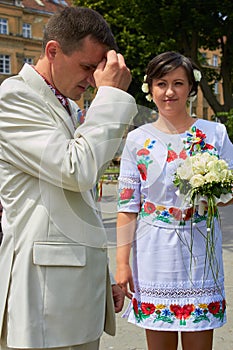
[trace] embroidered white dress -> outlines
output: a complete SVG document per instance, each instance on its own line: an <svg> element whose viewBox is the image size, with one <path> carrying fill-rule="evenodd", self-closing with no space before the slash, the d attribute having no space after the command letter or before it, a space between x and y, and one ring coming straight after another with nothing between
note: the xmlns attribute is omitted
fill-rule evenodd
<svg viewBox="0 0 233 350"><path fill-rule="evenodd" d="M214 250L212 263L206 253L206 212L201 216L190 207L183 207L183 202L177 195L177 188L173 185L174 174L178 166L187 156L191 156L199 152L208 152L228 161L229 168L233 168L233 146L229 139L224 125L218 123L197 119L190 130L182 134L166 134L155 128L153 124L146 124L129 133L126 142L122 156L119 183L118 211L138 213L138 219L137 228L133 245L133 273L135 288L135 293L124 315L131 322L146 329L180 331L206 330L220 327L226 322L223 263L222 258L222 238L219 223L215 220ZM192 223L190 219L192 211L194 212Z"/></svg>

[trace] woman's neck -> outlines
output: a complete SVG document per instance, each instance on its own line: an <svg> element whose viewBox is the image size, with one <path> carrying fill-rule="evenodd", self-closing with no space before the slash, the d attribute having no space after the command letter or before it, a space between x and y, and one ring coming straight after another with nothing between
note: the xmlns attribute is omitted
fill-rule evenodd
<svg viewBox="0 0 233 350"><path fill-rule="evenodd" d="M183 117L182 117L175 119L173 117L171 121L167 118L159 115L158 119L153 123L156 128L163 132L171 134L179 134L184 132L187 130L194 124L195 120L187 114Z"/></svg>

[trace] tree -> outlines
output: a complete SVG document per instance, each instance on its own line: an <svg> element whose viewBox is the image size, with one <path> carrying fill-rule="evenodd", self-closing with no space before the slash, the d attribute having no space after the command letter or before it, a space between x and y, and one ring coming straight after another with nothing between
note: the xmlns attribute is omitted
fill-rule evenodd
<svg viewBox="0 0 233 350"><path fill-rule="evenodd" d="M233 107L232 90L233 66L233 38L232 34L233 26L233 2L230 0L201 1L203 0L179 0L165 1L156 1L156 4L152 3L155 7L153 13L153 17L146 11L142 17L144 20L144 30L151 32L152 21L160 25L156 29L164 33L164 41L167 44L170 37L176 40L174 49L193 59L203 72L204 77L200 85L205 97L215 113L223 111L228 111ZM210 69L200 53L199 48L212 50L219 49L221 53L221 60L220 73L216 70ZM213 83L218 80L222 79L223 89L224 105L220 104L213 92Z"/></svg>
<svg viewBox="0 0 233 350"><path fill-rule="evenodd" d="M140 16L140 7L135 1L121 0L101 0L97 1L85 0L75 0L76 5L89 7L100 12L110 25L116 39L119 49L119 51L123 53L128 65L131 70L133 77L132 83L130 87L130 91L134 96L139 104L144 101L144 97L141 91L141 86L146 64L152 56L150 41L146 37L141 27L141 23L137 20Z"/></svg>
<svg viewBox="0 0 233 350"><path fill-rule="evenodd" d="M167 50L173 50L178 51L186 56L191 57L203 73L203 78L200 84L203 93L206 99L216 114L220 112L229 112L233 107L233 99L232 95L233 87L233 4L232 0L158 0L154 1L150 0L102 0L97 1L85 0L76 1L77 5L90 7L95 9L103 15L110 25L115 35L121 52L123 52L129 67L131 68L133 76L133 81L131 85L131 92L135 97L138 103L151 106L145 102L144 96L141 92L141 85L143 78L145 68L149 60L155 55ZM200 52L200 48L212 50L219 49L221 53L221 61L220 70L211 69L203 56ZM216 81L222 81L224 102L221 106L213 91L213 86Z"/></svg>

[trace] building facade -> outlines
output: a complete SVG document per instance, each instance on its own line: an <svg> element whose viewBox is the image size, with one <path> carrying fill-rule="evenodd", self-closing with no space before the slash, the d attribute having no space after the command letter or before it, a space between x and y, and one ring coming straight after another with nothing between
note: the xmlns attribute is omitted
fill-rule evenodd
<svg viewBox="0 0 233 350"><path fill-rule="evenodd" d="M21 68L25 62L32 64L36 63L41 53L41 44L44 27L52 14L61 8L69 4L63 0L54 0L50 1L42 0L0 0L0 82L1 82L8 77L17 73Z"/></svg>
<svg viewBox="0 0 233 350"><path fill-rule="evenodd" d="M72 6L71 0L0 0L0 83L10 76L17 74L25 62L31 64L35 64L40 56L41 52L43 32L45 26L51 15L67 6ZM83 112L80 118L82 119L93 98L94 92L88 90L81 99L77 103Z"/></svg>
<svg viewBox="0 0 233 350"><path fill-rule="evenodd" d="M0 83L9 76L17 74L25 62L34 65L40 56L43 30L50 16L57 11L67 6L71 6L71 0L0 0ZM210 119L214 112L208 104L199 88L198 96L195 101L190 103L189 109L190 115L201 117L205 119ZM218 51L206 51L202 50L202 54L204 58L205 65L211 68L219 69L220 59L220 55ZM82 98L77 102L83 112L80 117L82 120L85 116L85 110L87 110L96 92L91 90L86 92ZM222 104L222 89L221 82L217 82L214 86L214 93Z"/></svg>
<svg viewBox="0 0 233 350"><path fill-rule="evenodd" d="M199 87L198 94L196 100L190 103L189 109L190 115L199 117L200 118L211 120L213 115L214 115L214 111L212 109L209 105L207 101L204 97L202 92L200 88ZM202 54L203 60L203 67L213 69L220 73L221 56L219 50L212 51L206 50L201 49L200 52ZM222 82L220 81L215 81L217 82L213 82L213 91L218 101L222 104L224 103L223 99L223 95Z"/></svg>

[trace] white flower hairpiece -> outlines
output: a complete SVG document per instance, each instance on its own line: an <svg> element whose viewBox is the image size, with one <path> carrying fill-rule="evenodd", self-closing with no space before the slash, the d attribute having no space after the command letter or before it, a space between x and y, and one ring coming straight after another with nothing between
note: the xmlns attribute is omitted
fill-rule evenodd
<svg viewBox="0 0 233 350"><path fill-rule="evenodd" d="M145 75L144 78L142 86L142 91L147 94L146 97L146 98L150 103L153 99L152 96L149 92L149 86L147 82L146 84L147 75Z"/></svg>
<svg viewBox="0 0 233 350"><path fill-rule="evenodd" d="M188 101L191 103L195 101L197 97L197 95L193 95L195 96L190 96L188 97Z"/></svg>
<svg viewBox="0 0 233 350"><path fill-rule="evenodd" d="M202 75L200 71L196 69L194 69L193 72L194 77L196 82L200 82L200 81L202 77Z"/></svg>

